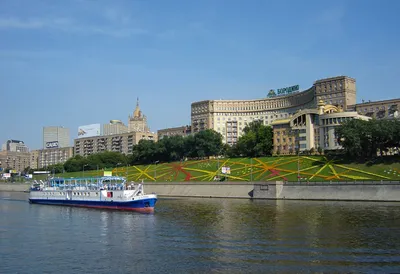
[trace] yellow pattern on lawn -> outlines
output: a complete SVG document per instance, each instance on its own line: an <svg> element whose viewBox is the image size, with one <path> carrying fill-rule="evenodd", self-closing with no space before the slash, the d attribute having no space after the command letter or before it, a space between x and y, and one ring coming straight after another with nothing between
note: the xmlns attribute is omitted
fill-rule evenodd
<svg viewBox="0 0 400 274"><path fill-rule="evenodd" d="M375 173L368 172L361 170L349 167L348 167L341 165L337 165L339 164L335 165L344 169L346 169L357 172L370 175L385 179L391 179L388 177L377 174L373 174Z"/></svg>
<svg viewBox="0 0 400 274"><path fill-rule="evenodd" d="M281 171L285 171L285 172L289 171L289 173L273 177L268 180L272 181L278 178L282 178L283 176L287 176L295 174L298 172L296 169L296 171L288 170L282 170L284 169L280 170ZM316 168L315 166L307 168L300 170L299 170L299 174L304 175L305 175L304 171L309 170ZM327 177L328 176L319 175L318 177L325 178L323 177Z"/></svg>
<svg viewBox="0 0 400 274"><path fill-rule="evenodd" d="M342 175L342 177L343 177L355 180L368 180L371 178L366 177L351 175Z"/></svg>
<svg viewBox="0 0 400 274"><path fill-rule="evenodd" d="M318 162L322 162L324 165L312 176L311 177L310 179L312 179L325 169L326 167L330 167L330 165L331 161L328 161L324 156L324 158L327 162L324 163L325 162L320 161Z"/></svg>
<svg viewBox="0 0 400 274"><path fill-rule="evenodd" d="M142 175L151 179L152 180L154 180L154 178L147 174L147 170L148 170L150 166L148 166L143 170L140 169L136 166L133 167L138 171L139 171L139 175L136 178L136 180L139 180L142 176Z"/></svg>
<svg viewBox="0 0 400 274"><path fill-rule="evenodd" d="M337 174L337 176L341 179L340 177L344 177L342 176L345 175L350 172L352 171L349 170L345 170L345 171L338 173ZM331 180L336 178L336 175L332 175L334 176L331 176L325 179L327 180ZM334 171L338 172L336 170Z"/></svg>
<svg viewBox="0 0 400 274"><path fill-rule="evenodd" d="M334 178L339 179L340 179L340 178L337 173L336 171L331 164L328 164L328 165L332 172L335 176Z"/></svg>

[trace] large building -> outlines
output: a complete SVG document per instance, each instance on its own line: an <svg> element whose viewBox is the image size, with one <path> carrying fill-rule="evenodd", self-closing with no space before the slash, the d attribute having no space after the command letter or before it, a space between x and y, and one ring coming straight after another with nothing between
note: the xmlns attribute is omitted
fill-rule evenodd
<svg viewBox="0 0 400 274"><path fill-rule="evenodd" d="M31 153L31 168L36 169L44 169L52 165L54 165L60 163L65 163L69 158L73 157L73 147L62 147L64 148L59 148L43 149L34 151L34 153ZM36 159L36 163L34 162ZM33 167L36 166L36 168Z"/></svg>
<svg viewBox="0 0 400 274"><path fill-rule="evenodd" d="M68 128L61 127L57 126L49 126L47 127L43 127L43 149L54 148L58 148L69 147L70 145L70 132Z"/></svg>
<svg viewBox="0 0 400 274"><path fill-rule="evenodd" d="M30 168L33 169L38 169L38 164L39 150L32 150L30 153Z"/></svg>
<svg viewBox="0 0 400 274"><path fill-rule="evenodd" d="M187 126L189 125L185 126L170 128L162 129L157 131L158 138L159 140L163 138L163 137L176 136L186 136L191 134L191 126Z"/></svg>
<svg viewBox="0 0 400 274"><path fill-rule="evenodd" d="M391 99L389 100L375 101L371 102L371 101L361 103L349 106L349 110L356 111L361 114L367 116L377 119L394 119L399 118L400 103L400 99Z"/></svg>
<svg viewBox="0 0 400 274"><path fill-rule="evenodd" d="M300 92L298 86L294 86L276 90L278 91L271 90L266 98L262 99L248 100L209 100L191 103L191 114L192 132L195 133L207 129L213 129L222 134L224 142L231 145L235 144L243 132L244 127L249 123L256 120L261 120L265 125L269 125L279 119L288 119L300 110L317 108L317 103L320 99L326 104L333 105L342 109L346 109L350 106L356 103L356 83L355 79L345 76L340 76L318 80L314 83L312 87Z"/></svg>
<svg viewBox="0 0 400 274"><path fill-rule="evenodd" d="M272 122L274 140L273 141L274 146L273 151L274 154L291 154L308 150L321 148L322 151L340 149L341 147L338 143L335 128L345 121L353 119L357 119L368 120L372 118L361 115L354 111L345 111L340 107L326 104L321 100L318 104L318 108L300 110L286 119L279 119Z"/></svg>
<svg viewBox="0 0 400 274"><path fill-rule="evenodd" d="M129 132L127 133L119 134L104 136L97 136L85 138L79 138L74 140L74 154L76 155L87 156L91 154L109 151L122 152L120 153L128 154L132 152L133 145L136 145L141 139L148 140L152 140L157 141L157 134L153 133L141 132Z"/></svg>
<svg viewBox="0 0 400 274"><path fill-rule="evenodd" d="M0 171L7 171L12 170L18 172L22 172L26 168L30 166L30 153L28 152L23 152L11 151L3 150L5 151L0 151Z"/></svg>
<svg viewBox="0 0 400 274"><path fill-rule="evenodd" d="M150 130L147 124L147 118L142 112L140 109L139 104L139 99L137 99L137 103L133 115L128 117L128 132L150 132Z"/></svg>
<svg viewBox="0 0 400 274"><path fill-rule="evenodd" d="M25 153L29 152L29 148L25 145L23 141L17 140L7 140L2 146L2 150L4 151L17 152L21 152Z"/></svg>
<svg viewBox="0 0 400 274"><path fill-rule="evenodd" d="M118 120L110 120L110 123L108 124L104 124L103 127L103 135L107 136L108 135L120 134L129 132L128 131L128 128L122 121Z"/></svg>

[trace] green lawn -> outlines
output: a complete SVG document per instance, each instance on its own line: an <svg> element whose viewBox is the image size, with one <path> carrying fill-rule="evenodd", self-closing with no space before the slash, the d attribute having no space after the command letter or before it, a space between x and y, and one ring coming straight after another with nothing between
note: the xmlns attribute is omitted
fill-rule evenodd
<svg viewBox="0 0 400 274"><path fill-rule="evenodd" d="M169 163L165 163L156 165L144 165L119 168L113 170L113 175L125 176L130 181L156 181L160 182L179 181L213 181L216 176L222 177L226 180L233 181L278 181L282 180L293 181L297 181L298 177L303 181L347 181L400 180L400 163L399 158L395 159L391 158L390 162L372 164L342 163L344 159L336 160L330 160L323 156L283 156L281 157L248 158L212 159ZM57 174L57 176L69 178L72 177L83 177L83 172ZM102 175L102 171L85 171L85 177ZM230 174L221 174L224 167L230 167Z"/></svg>

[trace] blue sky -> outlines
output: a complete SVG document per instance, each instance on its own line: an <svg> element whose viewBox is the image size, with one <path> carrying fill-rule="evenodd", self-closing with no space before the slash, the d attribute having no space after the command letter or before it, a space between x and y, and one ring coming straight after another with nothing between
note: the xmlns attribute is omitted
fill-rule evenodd
<svg viewBox="0 0 400 274"><path fill-rule="evenodd" d="M163 128L190 124L190 104L195 101L210 99L256 99L265 97L268 90L299 84L301 89L309 88L316 79L346 74L357 79L357 101L400 98L398 86L400 53L399 49L400 1L310 1L212 0L190 1L158 0L97 1L71 0L67 1L39 0L34 1L0 0L0 85L2 120L0 143L12 138L23 140L32 149L42 148L42 126L60 125L70 128L71 139L76 138L78 126L95 123L105 124L111 119L120 119L125 123L135 107L137 97L153 131Z"/></svg>

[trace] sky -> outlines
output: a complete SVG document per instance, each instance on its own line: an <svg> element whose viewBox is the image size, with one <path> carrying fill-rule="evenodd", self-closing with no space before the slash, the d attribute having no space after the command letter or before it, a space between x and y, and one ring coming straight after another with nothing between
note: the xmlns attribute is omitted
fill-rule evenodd
<svg viewBox="0 0 400 274"><path fill-rule="evenodd" d="M300 89L308 89L316 79L341 75L353 77L357 82L357 100L382 100L400 97L397 81L400 77L400 31L400 1L337 0L329 1L203 0L199 1L151 0L72 0L64 1L42 0L2 0L0 4L0 83L1 117L0 144L9 139L23 140L30 149L42 149L42 131L44 126L63 126L70 129L72 145L79 126L97 123L104 124L116 118L127 124L128 117L133 111L139 97L141 110L147 117L151 131L190 124L190 105L196 101L218 99L260 99L266 97L269 90L300 84Z"/></svg>

